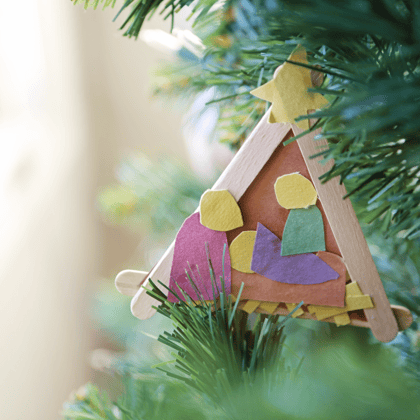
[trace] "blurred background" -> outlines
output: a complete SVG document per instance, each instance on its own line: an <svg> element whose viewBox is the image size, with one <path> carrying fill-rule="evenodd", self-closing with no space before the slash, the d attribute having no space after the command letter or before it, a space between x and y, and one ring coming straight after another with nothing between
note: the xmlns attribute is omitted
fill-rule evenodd
<svg viewBox="0 0 420 420"><path fill-rule="evenodd" d="M177 384L165 382L169 392L161 396L162 377L151 372L149 366L169 359L168 351L154 339L169 325L157 316L143 323L130 315L130 297L118 295L113 283L116 274L123 269L150 270L171 241L185 217L194 210L201 195L228 163L237 147L264 111L265 105L246 95L235 97L229 105L205 105L219 95L197 76L203 71L198 63L204 49L201 40L191 32L188 7L176 15L174 35L169 35L170 23L157 14L143 26L139 41L123 37L118 23L111 23L118 9L86 10L70 1L24 0L0 3L0 209L0 278L2 289L0 300L0 372L0 419L58 419L64 402L85 394L95 395L96 389L79 387L91 381L115 398L123 391L114 363L121 355L149 375L135 380L151 389L146 399L173 417L163 406L171 401L189 401L190 394ZM298 388L293 384L272 401L291 414L296 406L305 407L305 418L336 418L337 407L350 418L366 418L366 412L378 418L409 418L420 409L401 383L418 384L420 373L420 337L418 321L389 345L379 345L366 330L294 320L288 323L286 356L294 362L306 358ZM393 237L386 239L376 226L363 225L369 244L391 302L409 306L417 320L420 298L420 257L418 241L403 241ZM225 50L213 60L236 65L235 38L252 39L253 30L261 25L250 2L237 1L236 22L230 10L224 10L215 22L204 22L200 38ZM188 417L182 412L179 418L212 418L214 407L204 405ZM248 87L234 84L228 88L247 93ZM342 396L350 392L353 397L344 402ZM309 392L316 382L318 393ZM231 147L218 143L219 137ZM401 374L409 371L410 380Z"/></svg>
<svg viewBox="0 0 420 420"><path fill-rule="evenodd" d="M89 380L95 380L89 359L92 348L113 347L91 322L92 298L104 282L115 296L112 281L116 274L123 268L151 268L151 262L141 260L142 251L138 249L142 231L129 229L102 219L97 197L103 187L115 182L118 165L125 160L142 170L164 155L177 162L176 168L189 168L190 160L181 128L181 112L173 107L151 101L149 77L152 69L165 54L150 47L143 42L125 39L111 21L116 11L95 12L74 6L70 1L23 0L18 2L0 2L0 137L2 148L0 155L0 210L1 214L0 267L2 291L0 299L0 368L2 379L0 386L0 411L3 420L57 418L63 403L72 391ZM146 28L169 30L169 24L158 16L146 24ZM112 191L104 195L105 204L115 201ZM204 170L207 177L213 173L210 160ZM129 313L129 298L122 304ZM176 23L182 26L184 19L180 15ZM19 29L14 19L19 16Z"/></svg>

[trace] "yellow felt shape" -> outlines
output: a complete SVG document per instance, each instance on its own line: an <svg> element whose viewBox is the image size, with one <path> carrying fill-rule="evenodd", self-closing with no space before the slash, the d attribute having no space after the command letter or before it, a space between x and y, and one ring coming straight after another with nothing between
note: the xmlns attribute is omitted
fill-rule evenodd
<svg viewBox="0 0 420 420"><path fill-rule="evenodd" d="M312 88L311 75L310 69L292 63L286 62L275 71L275 72L272 80L256 89L250 92L252 95L272 103L269 119L270 123L290 122L305 130L309 129L309 120L294 121L298 116L307 115L309 110L318 109L329 103L321 94L313 92L308 92L308 88ZM303 47L299 46L294 51L287 60L297 63L308 64L306 51Z"/></svg>
<svg viewBox="0 0 420 420"><path fill-rule="evenodd" d="M201 196L200 207L200 223L207 228L217 231L228 231L243 226L243 220L240 208L232 195L226 190L208 190Z"/></svg>
<svg viewBox="0 0 420 420"><path fill-rule="evenodd" d="M295 309L298 304L290 303L286 303L286 306L290 313L293 309ZM291 316L294 318L298 317L299 316L304 314L304 310L303 312L302 308L300 308Z"/></svg>
<svg viewBox="0 0 420 420"><path fill-rule="evenodd" d="M373 303L369 295L363 295L361 296L350 296L346 298L346 305L349 309L347 310L351 310L364 309L373 308Z"/></svg>
<svg viewBox="0 0 420 420"><path fill-rule="evenodd" d="M347 313L343 313L345 314L338 315L334 317L334 320L337 326L341 326L350 324L351 321L349 316Z"/></svg>
<svg viewBox="0 0 420 420"><path fill-rule="evenodd" d="M261 304L259 306L260 309L262 309L271 314L273 314L277 307L278 307L278 303L268 302L261 302Z"/></svg>
<svg viewBox="0 0 420 420"><path fill-rule="evenodd" d="M308 308L309 312L315 314L318 320L322 320L327 318L345 313L349 311L357 310L362 309L372 308L373 304L371 298L367 295L363 295L359 287L355 281L351 283L346 285L346 295L345 302L346 304L344 308L323 306L309 305Z"/></svg>
<svg viewBox="0 0 420 420"><path fill-rule="evenodd" d="M241 272L248 273L255 273L251 269L251 265L253 250L254 245L256 236L256 231L243 231L234 239L229 247L229 250L231 262L231 267Z"/></svg>
<svg viewBox="0 0 420 420"><path fill-rule="evenodd" d="M362 296L363 294L357 282L352 282L346 285L346 296Z"/></svg>
<svg viewBox="0 0 420 420"><path fill-rule="evenodd" d="M277 200L281 206L287 209L292 209L305 208L316 203L317 199L317 193L312 183L305 177L298 173L293 173L291 174L284 175L276 179L274 187Z"/></svg>
<svg viewBox="0 0 420 420"><path fill-rule="evenodd" d="M250 314L254 312L258 307L261 303L260 301L248 300L244 306L243 305L242 310Z"/></svg>

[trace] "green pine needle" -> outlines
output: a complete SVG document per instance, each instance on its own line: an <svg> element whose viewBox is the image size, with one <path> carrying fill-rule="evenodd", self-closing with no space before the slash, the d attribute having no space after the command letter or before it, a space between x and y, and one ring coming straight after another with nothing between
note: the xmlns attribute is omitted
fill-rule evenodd
<svg viewBox="0 0 420 420"><path fill-rule="evenodd" d="M146 292L159 302L156 312L172 320L174 329L171 333L167 332L159 336L159 341L174 350L173 356L175 357L174 370L170 371L159 368L169 376L180 380L209 396L217 404L228 395L232 395L239 386L251 393L253 384L260 380L263 372L272 381L280 380L285 373L284 364L281 357L281 350L284 342L283 325L289 319L291 314L279 322L279 316L269 316L260 314L251 316L245 312L237 309L240 297L234 303L231 295L227 296L223 284L218 301L207 302L202 299L199 304L195 304L190 297L185 295L186 300L175 304L168 302L166 296L153 281L149 280L151 288ZM256 317L252 327L250 320Z"/></svg>

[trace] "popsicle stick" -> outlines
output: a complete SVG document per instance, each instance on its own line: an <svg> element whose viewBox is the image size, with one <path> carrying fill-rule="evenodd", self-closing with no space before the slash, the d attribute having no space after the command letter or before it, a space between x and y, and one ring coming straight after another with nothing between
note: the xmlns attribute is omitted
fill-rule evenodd
<svg viewBox="0 0 420 420"><path fill-rule="evenodd" d="M398 326L387 297L361 228L349 198L343 199L347 192L343 184L339 184L339 178L337 177L322 185L318 178L333 166L332 160L323 166L319 162L322 158L310 159L311 156L328 147L327 139L314 140L315 135L320 133L319 129L304 136L297 140L300 149L314 184L335 238L350 276L352 280L358 283L363 293L369 295L374 303L374 308L364 310L369 325L375 337L380 341L387 342L393 340L398 332ZM297 135L304 131L292 124L293 132Z"/></svg>
<svg viewBox="0 0 420 420"><path fill-rule="evenodd" d="M149 272L130 270L124 270L118 274L115 280L115 285L117 290L122 294L128 296L135 296L139 289L141 284L144 282Z"/></svg>
<svg viewBox="0 0 420 420"><path fill-rule="evenodd" d="M116 283L118 278L118 284L117 288L120 293L130 296L134 296L139 289L142 282L144 282L145 278L148 274L147 272L128 270L124 270L117 276ZM391 305L391 308L397 321L399 331L402 331L410 327L413 321L413 317L409 310L403 306ZM367 321L352 319L350 324L353 325L363 327L370 327ZM279 305L274 313L280 315L288 315L289 310L280 306ZM315 315L304 311L304 314L299 316L299 318L317 320ZM258 312L269 313L269 311L265 311L263 306L255 310ZM329 318L322 321L330 322L334 322L332 318ZM246 302L245 301L239 305L241 309Z"/></svg>
<svg viewBox="0 0 420 420"><path fill-rule="evenodd" d="M217 190L227 189L237 201L239 200L264 166L275 150L291 129L291 124L268 124L267 120L270 112L267 112L255 128L239 151L213 186L212 189ZM132 300L131 305L132 314L141 319L149 319L156 311L151 307L158 304L158 302L146 294L144 288L140 288ZM153 281L160 281L168 287L173 257L174 245L174 241L149 275ZM144 287L148 287L149 281L145 280Z"/></svg>
<svg viewBox="0 0 420 420"><path fill-rule="evenodd" d="M174 241L169 247L161 259L150 273L133 298L131 302L131 310L134 316L140 319L147 319L154 315L156 311L152 306L158 306L160 303L147 294L145 288L150 288L149 278L156 282L160 281L167 286L169 285L170 274L174 250Z"/></svg>

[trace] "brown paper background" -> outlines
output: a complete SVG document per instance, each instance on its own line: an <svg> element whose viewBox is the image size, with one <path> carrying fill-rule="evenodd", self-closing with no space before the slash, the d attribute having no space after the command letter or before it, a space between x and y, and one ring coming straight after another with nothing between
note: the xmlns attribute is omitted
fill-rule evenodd
<svg viewBox="0 0 420 420"><path fill-rule="evenodd" d="M229 245L237 235L246 230L256 230L258 221L266 227L281 239L289 211L278 204L275 194L274 187L275 182L278 177L287 174L297 172L312 181L296 141L286 146L280 144L266 164L241 198L238 203L241 209L244 222L243 227L227 232L227 236ZM307 304L334 306L344 307L345 283L345 266L341 259L331 258L331 265L340 275L339 279L316 285L301 285L287 284L273 281L257 274L246 274L233 269L231 274L233 295L237 293L242 282L244 282L244 288L240 299L247 299L276 302L298 303L302 300ZM326 251L341 256L330 226L319 198L316 206L321 210L324 224ZM291 137L293 133L289 132L284 141ZM323 260L328 253L319 253L324 255Z"/></svg>

